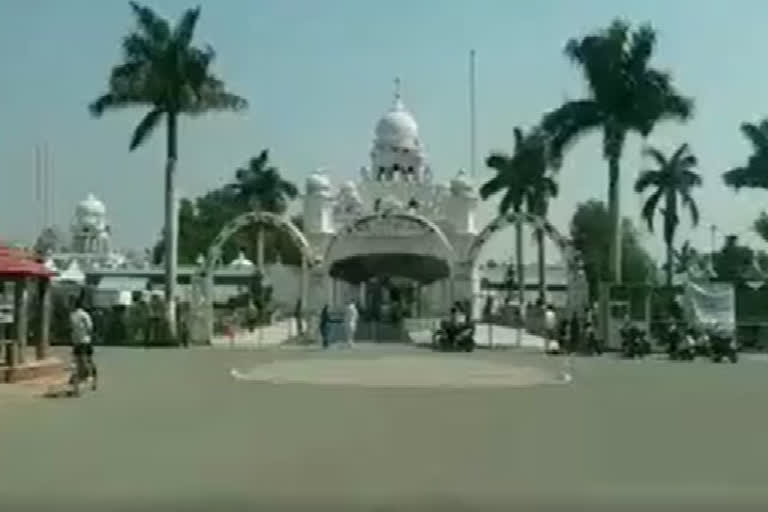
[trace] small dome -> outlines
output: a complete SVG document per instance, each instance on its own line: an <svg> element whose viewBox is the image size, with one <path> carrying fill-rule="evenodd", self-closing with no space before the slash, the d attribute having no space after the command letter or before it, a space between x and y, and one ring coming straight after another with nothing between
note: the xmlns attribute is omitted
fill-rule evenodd
<svg viewBox="0 0 768 512"><path fill-rule="evenodd" d="M452 180L450 186L451 192L455 195L463 195L472 194L474 191L474 185L471 179L464 171L460 171L456 177Z"/></svg>
<svg viewBox="0 0 768 512"><path fill-rule="evenodd" d="M330 192L331 188L331 183L326 173L322 169L314 172L307 178L305 186L307 194L321 194Z"/></svg>
<svg viewBox="0 0 768 512"><path fill-rule="evenodd" d="M240 251L236 259L231 262L229 266L230 268L239 269L249 269L254 267L254 263L248 259L245 255L243 251Z"/></svg>
<svg viewBox="0 0 768 512"><path fill-rule="evenodd" d="M106 209L104 203L96 198L93 194L89 194L86 198L78 203L77 208L77 214L92 215L104 216L106 213Z"/></svg>
<svg viewBox="0 0 768 512"><path fill-rule="evenodd" d="M376 126L375 133L377 141L397 144L406 143L418 145L418 138L419 130L418 125L410 112L406 110L401 100L397 98L394 105L378 122Z"/></svg>

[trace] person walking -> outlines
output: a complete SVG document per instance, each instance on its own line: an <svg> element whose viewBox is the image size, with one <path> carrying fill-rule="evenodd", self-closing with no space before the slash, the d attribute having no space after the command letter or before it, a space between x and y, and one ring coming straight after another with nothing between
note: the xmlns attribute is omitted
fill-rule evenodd
<svg viewBox="0 0 768 512"><path fill-rule="evenodd" d="M75 302L73 310L70 314L70 323L72 340L73 354L75 361L75 372L71 381L75 395L79 395L81 379L85 377L91 379L92 387L94 391L97 387L97 369L94 362L93 357L94 352L92 343L93 329L93 322L90 315L84 308L82 298L78 298Z"/></svg>
<svg viewBox="0 0 768 512"><path fill-rule="evenodd" d="M351 348L354 344L354 340L359 314L354 301L350 300L345 310L344 318L345 324L345 331L346 343Z"/></svg>
<svg viewBox="0 0 768 512"><path fill-rule="evenodd" d="M322 307L319 322L319 330L321 338L322 346L327 349L329 345L330 323L330 317L329 308L327 304Z"/></svg>
<svg viewBox="0 0 768 512"><path fill-rule="evenodd" d="M300 297L297 301L294 313L296 324L297 330L297 334L299 337L303 336L303 315L302 300Z"/></svg>

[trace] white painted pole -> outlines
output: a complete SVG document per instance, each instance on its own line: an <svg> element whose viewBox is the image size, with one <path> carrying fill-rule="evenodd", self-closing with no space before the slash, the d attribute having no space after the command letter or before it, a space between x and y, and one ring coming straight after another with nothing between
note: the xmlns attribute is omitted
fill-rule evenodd
<svg viewBox="0 0 768 512"><path fill-rule="evenodd" d="M475 178L476 166L476 111L475 70L475 60L476 54L474 48L470 51L469 74L470 74L469 81L470 125L470 172L472 177Z"/></svg>

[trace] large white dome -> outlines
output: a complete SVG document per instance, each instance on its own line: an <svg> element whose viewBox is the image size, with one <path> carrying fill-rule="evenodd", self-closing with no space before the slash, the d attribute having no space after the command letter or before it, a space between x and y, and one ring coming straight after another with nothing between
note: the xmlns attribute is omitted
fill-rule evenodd
<svg viewBox="0 0 768 512"><path fill-rule="evenodd" d="M377 140L384 142L396 143L405 142L417 141L419 132L418 125L410 112L406 110L399 98L397 98L392 109L385 114L378 122L376 126L375 133Z"/></svg>

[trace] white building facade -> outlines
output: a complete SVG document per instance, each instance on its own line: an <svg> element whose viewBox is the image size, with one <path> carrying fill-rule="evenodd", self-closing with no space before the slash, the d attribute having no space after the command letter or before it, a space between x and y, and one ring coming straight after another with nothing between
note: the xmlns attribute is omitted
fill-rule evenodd
<svg viewBox="0 0 768 512"><path fill-rule="evenodd" d="M454 301L469 301L477 315L484 301L480 293L480 271L477 259L478 236L482 230L477 224L476 213L479 198L476 187L468 175L461 171L447 184L436 183L420 138L418 125L397 93L393 105L376 124L370 166L362 168L359 179L334 186L325 170L316 171L306 179L303 209L303 231L319 263L312 267L307 299L308 310L317 311L325 304L337 310L351 299L377 314L386 313L395 303L408 308L411 316L443 316Z"/></svg>

